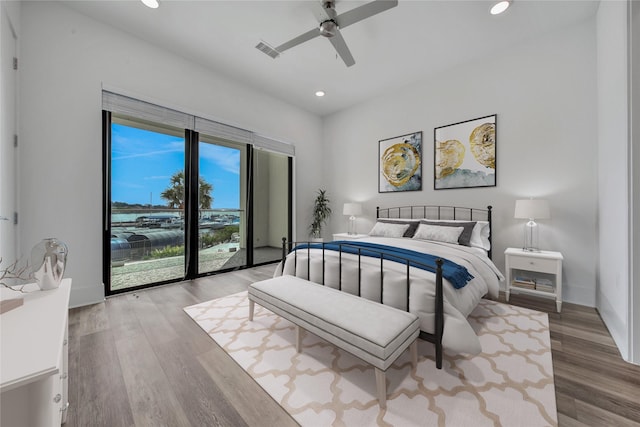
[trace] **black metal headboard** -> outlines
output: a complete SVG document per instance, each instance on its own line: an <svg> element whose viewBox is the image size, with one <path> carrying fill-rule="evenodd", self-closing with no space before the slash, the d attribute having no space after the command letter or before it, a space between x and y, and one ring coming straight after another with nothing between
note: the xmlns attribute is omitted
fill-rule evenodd
<svg viewBox="0 0 640 427"><path fill-rule="evenodd" d="M490 233L488 237L491 247L488 251L488 257L492 259L492 206L488 206L484 209L450 206L428 205L412 206L404 206L385 208L376 207L376 218L404 218L419 219L452 220L488 221Z"/></svg>

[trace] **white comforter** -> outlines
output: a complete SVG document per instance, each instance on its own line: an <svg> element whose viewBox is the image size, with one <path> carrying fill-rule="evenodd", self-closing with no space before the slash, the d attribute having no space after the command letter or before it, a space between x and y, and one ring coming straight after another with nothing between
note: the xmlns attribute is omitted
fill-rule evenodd
<svg viewBox="0 0 640 427"><path fill-rule="evenodd" d="M369 237L359 240L373 243L404 248L441 257L466 267L474 278L461 289L456 289L445 279L443 284L444 296L444 320L443 347L451 352L477 354L481 351L479 339L466 319L482 297L488 294L492 298L498 298L499 282L505 278L488 257L476 249L463 246L415 239L401 238ZM430 333L434 332L435 292L435 274L418 268L410 267L410 290L409 311L417 315L421 322L421 330ZM342 253L342 268L339 267L339 252L327 250L325 254L324 284L338 289L341 276L341 290L355 294L358 294L358 264L356 255ZM277 268L275 275L290 274L318 283L323 283L322 251L317 249L302 249L288 254L283 270L282 262ZM383 266L384 290L383 303L403 310L407 309L406 280L406 265L390 261L384 261ZM381 259L362 257L361 266L361 296L376 301L380 302L380 281ZM309 262L307 254L311 255Z"/></svg>

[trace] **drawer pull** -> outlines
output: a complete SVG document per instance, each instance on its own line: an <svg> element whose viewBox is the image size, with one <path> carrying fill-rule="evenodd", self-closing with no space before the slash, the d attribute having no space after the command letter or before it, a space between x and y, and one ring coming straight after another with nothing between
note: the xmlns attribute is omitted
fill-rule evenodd
<svg viewBox="0 0 640 427"><path fill-rule="evenodd" d="M63 379L63 380L68 378L68 375L69 374L65 373L61 375L60 378Z"/></svg>
<svg viewBox="0 0 640 427"><path fill-rule="evenodd" d="M58 403L60 402L62 398L61 394L57 394L53 399L54 403Z"/></svg>
<svg viewBox="0 0 640 427"><path fill-rule="evenodd" d="M66 404L65 404L60 408L60 412L64 412L67 411L70 405L69 401L68 403L67 401Z"/></svg>

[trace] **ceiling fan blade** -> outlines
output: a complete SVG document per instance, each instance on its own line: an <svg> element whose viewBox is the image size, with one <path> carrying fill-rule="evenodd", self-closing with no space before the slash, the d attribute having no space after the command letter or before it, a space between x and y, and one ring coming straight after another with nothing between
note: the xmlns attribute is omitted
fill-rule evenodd
<svg viewBox="0 0 640 427"><path fill-rule="evenodd" d="M286 42L279 46L274 49L280 53L282 52L314 38L320 35L320 30L317 28L315 28L303 34L287 42Z"/></svg>
<svg viewBox="0 0 640 427"><path fill-rule="evenodd" d="M333 46L346 65L348 68L356 63L350 51L347 46L345 41L342 35L337 28L334 36L329 38L329 40Z"/></svg>
<svg viewBox="0 0 640 427"><path fill-rule="evenodd" d="M344 28L367 18L392 8L398 5L398 0L376 0L338 15L335 20L338 24L339 28Z"/></svg>

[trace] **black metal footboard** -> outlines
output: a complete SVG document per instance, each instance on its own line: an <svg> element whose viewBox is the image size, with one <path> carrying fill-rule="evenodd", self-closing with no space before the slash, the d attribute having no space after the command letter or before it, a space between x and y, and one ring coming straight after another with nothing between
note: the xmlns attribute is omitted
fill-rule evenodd
<svg viewBox="0 0 640 427"><path fill-rule="evenodd" d="M436 348L436 365L438 369L442 368L443 351L442 340L444 325L443 282L442 268L443 260L439 259L435 261L436 266L417 263L396 255L390 256L386 252L366 247L365 252L377 253L380 258L380 302L384 304L384 261L406 264L406 293L407 299L406 303L407 311L409 310L410 288L410 267L418 265L426 266L428 270L434 271L436 275L435 286L435 329L432 334L421 330L419 337L434 344ZM286 258L289 253L294 252L294 274L296 276L298 251L307 251L307 280L310 280L311 268L311 249L322 249L322 280L320 284L325 285L325 245L329 243L335 244L335 242L287 242L286 238L282 238L282 268L284 272ZM363 250L361 247L350 245L346 243L340 243L338 253L338 289L342 291L342 261L343 247L349 247L357 249L357 255L348 251L349 255L357 256L358 272L357 295L361 296L362 275L361 260ZM301 249L293 250L297 245L307 245Z"/></svg>

